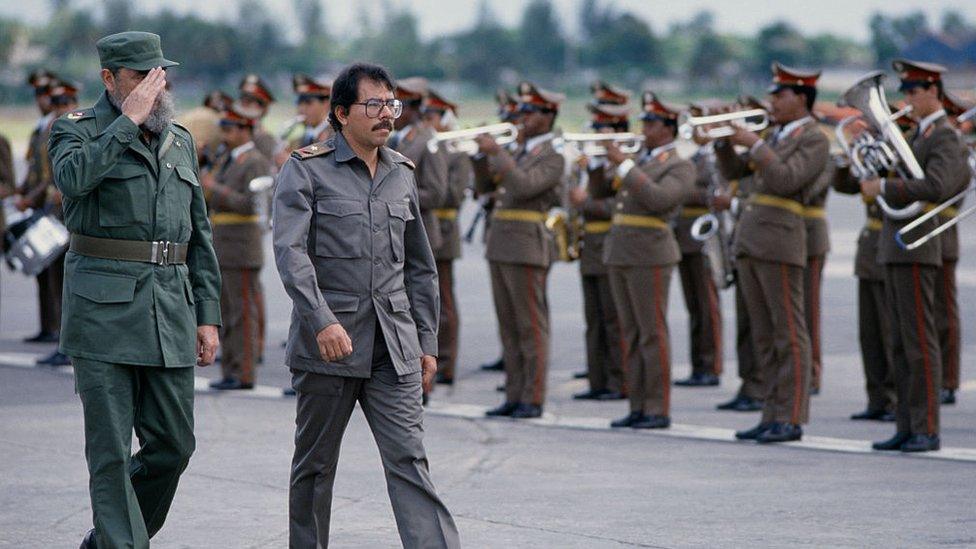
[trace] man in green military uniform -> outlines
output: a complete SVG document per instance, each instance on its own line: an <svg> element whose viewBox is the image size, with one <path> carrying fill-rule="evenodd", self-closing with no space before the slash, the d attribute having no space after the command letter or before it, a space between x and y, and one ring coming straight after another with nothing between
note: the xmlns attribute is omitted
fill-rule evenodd
<svg viewBox="0 0 976 549"><path fill-rule="evenodd" d="M60 350L73 359L77 391L83 404L94 526L81 547L148 549L150 539L163 525L179 479L194 449L193 422L193 365L211 364L217 344L217 327L220 323L220 279L203 192L199 184L195 150L189 131L172 123L172 98L166 90L166 68L177 64L162 57L159 35L126 31L97 41L105 92L94 107L65 114L54 124L49 143L56 186L62 192L65 221L72 237L65 263L64 312ZM139 438L140 449L130 457L132 429Z"/></svg>

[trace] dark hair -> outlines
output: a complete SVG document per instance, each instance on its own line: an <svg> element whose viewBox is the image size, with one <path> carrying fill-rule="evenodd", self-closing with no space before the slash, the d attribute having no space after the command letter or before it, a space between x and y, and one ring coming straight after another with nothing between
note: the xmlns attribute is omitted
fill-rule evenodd
<svg viewBox="0 0 976 549"><path fill-rule="evenodd" d="M817 95L817 88L810 86L806 86L799 85L790 87L794 92L794 93L799 95L800 94L804 95L806 99L806 106L808 111L812 112Z"/></svg>
<svg viewBox="0 0 976 549"><path fill-rule="evenodd" d="M331 103L329 117L329 121L334 130L339 133L343 128L336 115L337 108L344 108L348 112L353 104L357 102L359 84L364 78L383 84L390 90L395 90L394 79L386 68L378 65L363 63L355 63L344 68L333 82L331 93Z"/></svg>
<svg viewBox="0 0 976 549"><path fill-rule="evenodd" d="M936 86L938 93L937 95L939 100L943 100L945 97L944 85L942 81L940 80L934 82L924 82L919 84L919 88L920 87L927 90L932 86Z"/></svg>

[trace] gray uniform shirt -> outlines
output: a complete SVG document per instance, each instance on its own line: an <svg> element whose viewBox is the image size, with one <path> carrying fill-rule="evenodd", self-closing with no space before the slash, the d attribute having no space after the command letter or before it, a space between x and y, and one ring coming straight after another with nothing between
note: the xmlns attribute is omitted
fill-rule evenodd
<svg viewBox="0 0 976 549"><path fill-rule="evenodd" d="M368 378L372 369L374 339L378 322L396 371L401 375L420 371L420 357L425 354L436 356L439 301L436 267L420 214L413 164L405 157L386 147L381 147L375 177L370 177L366 164L357 157L341 133L323 142L295 151L280 171L274 198L273 245L278 272L293 305L285 363L293 369L331 375ZM352 339L353 353L337 362L326 362L319 352L315 337L319 331L338 321Z"/></svg>

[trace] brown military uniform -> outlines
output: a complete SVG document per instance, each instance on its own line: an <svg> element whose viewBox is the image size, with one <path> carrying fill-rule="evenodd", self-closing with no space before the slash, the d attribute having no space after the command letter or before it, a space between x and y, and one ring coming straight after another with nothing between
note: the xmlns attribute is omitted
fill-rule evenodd
<svg viewBox="0 0 976 549"><path fill-rule="evenodd" d="M402 130L391 138L388 146L410 159L416 166L416 180L418 188L422 220L433 250L442 246L442 236L438 219L433 212L444 202L448 189L447 161L445 155L429 145L434 137L433 129L416 124Z"/></svg>
<svg viewBox="0 0 976 549"><path fill-rule="evenodd" d="M447 379L454 380L459 334L459 318L454 283L453 262L461 256L460 229L458 221L458 211L463 202L465 190L471 185L473 174L471 160L466 153L449 153L442 151L447 159L448 188L444 202L433 212L440 226L441 245L433 250L437 266L440 289L440 311L438 337L438 371Z"/></svg>
<svg viewBox="0 0 976 549"><path fill-rule="evenodd" d="M504 149L487 159L489 178L478 183L481 189L496 188L496 203L487 232L486 257L489 261L493 296L503 350L503 358L506 374L506 402L539 405L544 403L549 352L549 306L546 294L548 270L555 256L554 239L544 224L547 210L558 205L564 168L564 158L554 149L550 136L531 140L528 149L522 144L512 155Z"/></svg>
<svg viewBox="0 0 976 549"><path fill-rule="evenodd" d="M738 278L749 313L753 342L766 382L762 423L779 423L799 425L807 422L809 414L809 378L812 370L810 344L804 313L803 273L807 258L803 199L808 189L816 183L826 165L828 157L828 141L811 117L795 126L787 133L778 128L769 142L763 142L742 156L737 155L726 140L716 142L716 152L720 168L727 179L736 179L750 173L754 174L752 193L742 212L734 244L738 268Z"/></svg>
<svg viewBox="0 0 976 549"><path fill-rule="evenodd" d="M588 197L581 209L584 230L580 252L580 270L583 293L584 315L586 325L587 371L590 390L626 393L626 379L623 368L624 340L614 302L608 272L603 260L605 239L610 230L613 204L615 174L602 165L588 170Z"/></svg>
<svg viewBox="0 0 976 549"><path fill-rule="evenodd" d="M820 391L822 365L821 354L821 294L823 273L826 256L830 248L828 223L827 223L825 206L833 176L833 168L829 165L822 173L816 184L809 189L804 202L805 206L803 216L805 221L807 256L806 267L804 271L804 305L808 332L811 343L812 369L811 388Z"/></svg>
<svg viewBox="0 0 976 549"><path fill-rule="evenodd" d="M253 141L258 152L260 152L266 159L273 159L278 146L278 141L276 137L266 130L261 128L255 130L253 138ZM324 142L324 139L319 140Z"/></svg>
<svg viewBox="0 0 976 549"><path fill-rule="evenodd" d="M0 197L6 197L15 192L15 172L13 163L12 152L9 142L5 136L0 135ZM0 208L0 241L1 243L6 231L6 223L3 208Z"/></svg>
<svg viewBox="0 0 976 549"><path fill-rule="evenodd" d="M746 299L742 291L742 285L737 282L734 286L736 317L736 340L737 374L742 382L736 396L762 401L765 396L765 385L763 369L760 365L753 343L752 331ZM741 204L746 204L752 187L753 177L750 175L731 182L734 189L734 197ZM738 224L733 233L733 240L738 228Z"/></svg>
<svg viewBox="0 0 976 549"><path fill-rule="evenodd" d="M673 268L681 259L680 249L667 219L674 215L691 191L695 181L695 170L691 162L679 158L671 145L647 153L638 166L626 173L615 202L611 228L606 240L603 259L608 268L611 287L625 343L625 362L631 411L656 416L670 416L670 348L667 321L668 292Z"/></svg>
<svg viewBox="0 0 976 549"><path fill-rule="evenodd" d="M858 237L855 260L855 275L858 279L858 320L859 340L868 401L867 412L894 412L895 394L892 352L894 335L885 296L884 267L878 263L878 252L879 236L882 223L882 212L873 200L865 204L866 223ZM852 176L848 167L833 170L833 189L842 193L859 195L861 190L859 181Z"/></svg>
<svg viewBox="0 0 976 549"><path fill-rule="evenodd" d="M939 391L942 385L941 351L936 324L936 290L943 259L942 239L935 239L911 251L902 250L896 243L895 234L912 219L896 220L886 216L883 222L879 250L879 261L885 265L886 297L895 335L893 349L895 380L898 398L896 416L898 432L916 435L937 435L939 431ZM923 169L925 179L908 181L889 179L882 195L894 208L918 200L936 203L948 199L968 181L967 153L960 137L943 115L919 134L917 130L910 135L910 142L914 155ZM934 218L911 234L917 236L936 228L939 221Z"/></svg>
<svg viewBox="0 0 976 549"><path fill-rule="evenodd" d="M935 297L936 309L936 328L938 333L942 355L942 369L943 373L942 388L954 391L960 388L961 327L957 294L956 270L960 256L958 226L952 226L940 235L942 250L942 265L939 271ZM941 223L952 219L963 205L961 200L954 206L946 209L938 216ZM959 178L958 182L962 187L952 190L950 196L963 192L970 179Z"/></svg>
<svg viewBox="0 0 976 549"><path fill-rule="evenodd" d="M215 169L216 187L208 193L214 244L223 282L221 297L221 313L223 324L220 329L221 353L221 365L224 379L236 379L244 384L254 384L255 365L262 351L259 338L260 304L258 297L262 292L259 273L264 263L262 240L264 229L260 224L255 210L254 195L248 187L252 179L270 174L270 163L256 148L253 143L237 154L232 152L224 157Z"/></svg>
<svg viewBox="0 0 976 549"><path fill-rule="evenodd" d="M692 161L696 169L695 192L690 192L674 223L674 230L682 256L678 267L685 302L689 315L690 355L693 374L711 374L717 376L722 374L722 323L719 297L707 258L702 251L702 243L691 236L691 226L698 217L708 213L708 194L716 170L703 146L693 157Z"/></svg>

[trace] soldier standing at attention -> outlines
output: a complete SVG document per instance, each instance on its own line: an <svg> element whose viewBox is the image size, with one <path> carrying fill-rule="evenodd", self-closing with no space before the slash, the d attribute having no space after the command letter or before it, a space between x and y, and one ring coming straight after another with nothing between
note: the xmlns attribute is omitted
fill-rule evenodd
<svg viewBox="0 0 976 549"><path fill-rule="evenodd" d="M454 261L461 256L461 238L458 220L459 209L463 203L465 190L472 186L473 172L470 158L467 153L458 151L452 153L442 150L447 160L447 172L448 186L444 201L434 212L440 226L441 245L433 249L437 265L440 288L440 321L438 334L439 346L437 383L452 385L455 379L455 369L458 351L459 328L460 324L454 283ZM426 124L436 132L448 131L456 127L457 105L445 99L433 90L428 90L428 101L423 107L423 116Z"/></svg>
<svg viewBox="0 0 976 549"><path fill-rule="evenodd" d="M64 322L60 348L74 363L76 388L83 406L94 527L80 547L148 549L150 539L162 527L182 474L194 449L193 416L194 366L212 363L218 342L220 274L213 248L204 195L198 181L195 147L188 131L173 123L173 102L166 86L166 68L178 64L163 58L158 35L142 32L124 32L102 38L96 44L102 68L101 77L106 90L94 107L68 113L54 124L49 142L56 186L63 194L66 226L71 233L70 249L65 259ZM141 448L130 456L132 430L136 431Z"/></svg>
<svg viewBox="0 0 976 549"><path fill-rule="evenodd" d="M394 97L394 82L385 68L357 63L344 69L336 79L330 121L337 134L328 140L295 151L280 172L274 200L274 251L279 274L293 305L286 358L297 394L296 436L290 486L290 548L299 549L328 548L333 487L342 436L357 400L377 442L402 545L407 548L459 548L458 532L449 511L437 495L430 476L423 440L422 386L430 388L436 372L438 306L439 302L436 266L420 216L413 163L385 146L403 105Z"/></svg>
<svg viewBox="0 0 976 549"><path fill-rule="evenodd" d="M803 281L807 242L803 200L809 189L816 184L825 169L829 154L829 143L811 115L819 73L806 73L773 62L773 82L770 88L771 116L777 126L768 141L742 128L737 128L733 135L716 141L715 148L721 172L726 179L737 179L752 174L754 178L750 197L741 214L733 248L737 263L737 282L741 285L747 308L756 355L762 368L766 387L761 421L756 427L735 433L738 439L769 443L799 440L802 436L802 425L808 421L810 378L812 371L810 340L805 321ZM734 145L749 149L742 156L733 149Z"/></svg>
<svg viewBox="0 0 976 549"><path fill-rule="evenodd" d="M487 167L481 187L496 189L496 203L488 230L486 252L490 267L492 290L503 350L503 359L506 375L506 401L501 405L488 411L485 415L532 418L542 416L549 359L550 314L547 293L547 280L550 266L555 257L554 238L545 225L548 210L560 203L561 188L566 162L553 146L555 120L565 96L539 88L527 81L519 84L519 145L512 154L487 135L477 137L479 152L487 157Z"/></svg>
<svg viewBox="0 0 976 549"><path fill-rule="evenodd" d="M259 296L263 294L260 279L260 272L263 265L262 227L257 209L264 206L256 202L261 197L250 190L250 182L258 177L271 175L270 161L257 150L253 139L255 126L260 116L260 111L248 108L238 101L230 105L222 115L220 122L222 140L228 151L213 170L203 175L201 181L210 207L214 246L220 267L222 280L221 315L223 322L220 332L222 379L211 383L209 387L219 390L252 389L255 382L255 370L257 359L262 354L259 323L261 317Z"/></svg>
<svg viewBox="0 0 976 549"><path fill-rule="evenodd" d="M878 260L884 265L886 300L895 336L893 340L894 377L897 396L896 411L896 432L890 439L873 444L874 450L912 452L934 451L940 449L940 391L942 387L941 349L936 324L935 298L938 275L943 263L943 238L935 238L913 250L902 249L895 240L896 233L914 218L897 219L885 214L882 225ZM892 208L902 208L915 201L938 203L948 199L964 189L970 176L967 161L967 151L960 135L948 122L942 101L944 91L941 75L947 70L940 65L906 60L896 60L893 65L901 80L900 88L919 125L910 135L908 141L923 172L922 179L871 179L860 182L862 193L869 199L883 198ZM906 240L933 230L940 222L933 218L909 235Z"/></svg>
<svg viewBox="0 0 976 549"><path fill-rule="evenodd" d="M677 156L675 140L680 109L663 103L649 90L642 95L644 150L637 162L628 158L613 144L607 146L607 159L613 164L620 182L611 220L611 228L604 246L603 260L608 267L611 288L624 340L630 413L624 417L611 423L611 427L628 427L638 429L660 429L670 427L670 346L667 322L668 293L671 274L680 260L680 250L668 220L675 215L695 186L695 170L692 163Z"/></svg>

